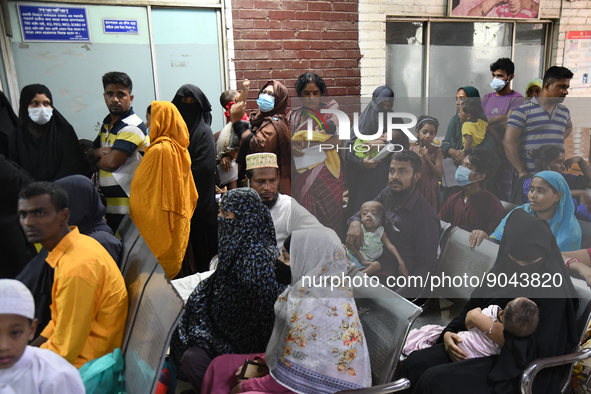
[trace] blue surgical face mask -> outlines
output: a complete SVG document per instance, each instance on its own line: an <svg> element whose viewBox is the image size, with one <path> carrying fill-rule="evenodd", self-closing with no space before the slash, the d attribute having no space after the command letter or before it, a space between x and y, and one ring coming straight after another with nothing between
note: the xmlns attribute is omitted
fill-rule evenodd
<svg viewBox="0 0 591 394"><path fill-rule="evenodd" d="M498 92L500 91L507 85L508 81L504 81L500 79L495 77L490 84L490 85L494 90Z"/></svg>
<svg viewBox="0 0 591 394"><path fill-rule="evenodd" d="M455 174L455 178L458 183L461 187L468 185L476 181L470 181L469 177L472 172L471 170L463 166L459 166L456 171Z"/></svg>
<svg viewBox="0 0 591 394"><path fill-rule="evenodd" d="M259 107L262 112L269 112L273 110L275 103L275 98L266 94L260 94L257 103Z"/></svg>

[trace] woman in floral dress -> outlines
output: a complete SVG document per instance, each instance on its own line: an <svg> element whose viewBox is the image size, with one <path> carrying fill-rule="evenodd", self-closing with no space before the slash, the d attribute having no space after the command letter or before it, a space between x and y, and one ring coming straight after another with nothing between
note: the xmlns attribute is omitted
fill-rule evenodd
<svg viewBox="0 0 591 394"><path fill-rule="evenodd" d="M369 355L351 288L345 286L331 290L331 276L340 277L347 269L347 261L342 246L334 244L324 232L317 230L302 230L293 232L291 246L291 256L292 285L283 292L275 304L275 326L265 354L231 355L220 356L211 363L206 374L202 388L203 394L240 393L328 393L372 386ZM236 374L246 359L266 364L271 372L267 375L238 382Z"/></svg>

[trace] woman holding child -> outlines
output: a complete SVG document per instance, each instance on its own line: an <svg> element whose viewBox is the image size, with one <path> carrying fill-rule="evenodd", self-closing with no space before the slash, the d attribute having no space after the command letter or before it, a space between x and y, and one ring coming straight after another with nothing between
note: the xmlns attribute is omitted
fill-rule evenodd
<svg viewBox="0 0 591 394"><path fill-rule="evenodd" d="M240 122L244 115L246 106L245 102L236 103L230 109L233 132L240 138L240 149L237 161L241 169L239 174L238 181L244 179L246 167L246 156L251 153L268 152L275 153L278 159L280 171L280 181L281 193L291 195L291 169L290 136L286 113L289 97L287 88L277 80L270 80L260 89L257 103L259 110L253 111L249 117L250 125L246 122Z"/></svg>
<svg viewBox="0 0 591 394"><path fill-rule="evenodd" d="M323 102L322 97L328 93L324 80L318 75L311 73L306 73L299 76L295 84L296 92L302 103L302 107L294 108L288 115L289 123L291 128L292 148L294 164L293 181L293 197L319 220L321 224L334 230L340 235L343 230L344 221L342 203L344 188L343 173L341 169L341 162L336 149L340 142L337 132L338 120L336 114L317 114L323 109L338 109L338 103L333 100ZM307 152L308 156L320 153L319 143L333 146L333 149L323 149L316 163L300 164L306 154L305 148L311 148L313 152ZM313 136L310 141L307 137L308 124L310 120L313 127ZM319 119L319 115L323 118L323 122L318 123L313 119Z"/></svg>
<svg viewBox="0 0 591 394"><path fill-rule="evenodd" d="M530 215L522 210L516 209L510 214L496 262L486 278L498 278L504 275L508 278L514 276L520 280L526 277L532 279L534 274L547 274L560 279L560 287L543 288L532 286L500 286L499 282L477 288L460 315L445 328L436 345L430 348L413 352L403 363L403 375L410 379L412 393L518 393L520 377L527 364L535 359L563 355L572 351L577 344L576 312L578 305L578 299L554 236L546 222ZM459 332L467 330L466 321L468 313L474 309L497 305L504 309L508 302L517 297L526 297L535 302L539 310L539 324L534 334L523 338L515 337L506 331L502 333L505 341L498 356L490 356L467 360L466 355L457 345ZM539 372L533 384L533 392L539 394L560 392L561 379L568 370L568 366L544 369ZM491 321L491 328L486 335L493 335L502 328Z"/></svg>

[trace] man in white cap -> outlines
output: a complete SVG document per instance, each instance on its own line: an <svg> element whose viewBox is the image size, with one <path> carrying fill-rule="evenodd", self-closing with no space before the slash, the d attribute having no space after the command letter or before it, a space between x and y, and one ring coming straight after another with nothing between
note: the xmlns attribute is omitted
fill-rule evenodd
<svg viewBox="0 0 591 394"><path fill-rule="evenodd" d="M263 203L269 208L274 224L276 234L277 244L281 251L285 239L294 231L304 229L318 229L323 231L338 245L342 244L336 233L332 230L324 226L307 210L291 197L280 193L279 188L279 183L280 179L277 161L277 156L273 153L257 153L246 156L246 175L250 183L250 187L254 189L259 195Z"/></svg>
<svg viewBox="0 0 591 394"><path fill-rule="evenodd" d="M85 389L78 370L63 358L54 352L50 350L27 346L28 342L33 339L38 321L34 318L34 302L33 297L28 288L19 281L10 279L0 279L0 394L34 393L47 394L77 394L84 393Z"/></svg>

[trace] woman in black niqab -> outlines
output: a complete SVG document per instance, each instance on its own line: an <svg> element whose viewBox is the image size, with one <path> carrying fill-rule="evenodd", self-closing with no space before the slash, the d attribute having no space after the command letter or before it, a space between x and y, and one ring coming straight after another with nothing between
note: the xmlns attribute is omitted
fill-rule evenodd
<svg viewBox="0 0 591 394"><path fill-rule="evenodd" d="M18 131L10 150L9 157L18 164L33 177L35 181L53 181L71 175L89 175L89 165L84 159L77 136L73 128L54 106L51 93L46 86L39 84L24 86L21 92L19 112L19 122ZM50 101L53 109L50 121L43 125L37 124L30 118L28 110L30 104L37 94L44 94Z"/></svg>
<svg viewBox="0 0 591 394"><path fill-rule="evenodd" d="M212 121L211 112L211 105L204 93L196 85L184 84L177 92L172 102L177 107L187 126L190 136L190 142L188 150L191 156L191 169L199 197L191 222L190 247L187 248L187 255L191 252L192 256L186 256L177 279L197 272L203 272L209 270L209 263L212 257L217 254L217 204L215 200L215 177L216 155L214 137L210 126Z"/></svg>
<svg viewBox="0 0 591 394"><path fill-rule="evenodd" d="M511 285L488 287L486 282L474 291L472 297L463 310L444 330L437 344L430 348L412 353L403 363L403 375L409 377L412 393L504 393L518 393L521 374L527 365L535 359L563 355L573 351L578 343L576 316L578 305L578 298L554 237L547 223L520 210L514 210L507 221L506 234L501 243L496 263L489 273L498 279L504 274L508 280L515 276L518 286ZM500 355L453 362L445 350L443 339L446 332L466 331L465 319L468 312L476 307L484 308L490 305L498 305L503 309L508 302L517 297L527 297L535 302L539 309L539 323L536 332L529 337L517 338L504 331L505 342ZM534 379L533 390L536 394L552 394L560 392L562 379L570 368L566 366L542 369ZM537 286L522 287L526 277L531 280L534 274L539 274L541 279ZM560 286L541 287L547 274Z"/></svg>

